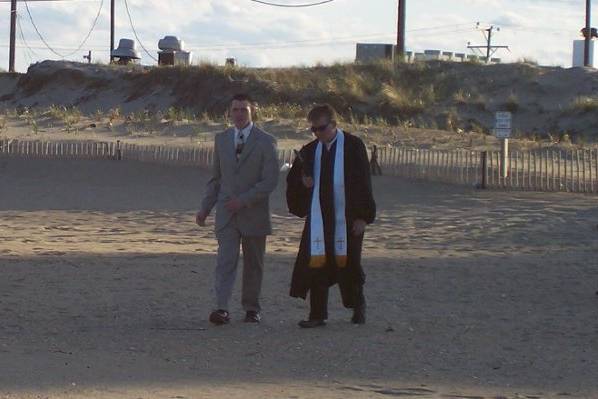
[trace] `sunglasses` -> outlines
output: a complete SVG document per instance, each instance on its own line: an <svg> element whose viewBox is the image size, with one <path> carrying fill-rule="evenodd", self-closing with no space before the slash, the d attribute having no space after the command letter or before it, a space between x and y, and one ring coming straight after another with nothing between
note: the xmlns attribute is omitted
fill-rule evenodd
<svg viewBox="0 0 598 399"><path fill-rule="evenodd" d="M330 124L331 123L327 123L327 124L319 126L313 126L312 125L311 130L313 133L322 132L326 130Z"/></svg>

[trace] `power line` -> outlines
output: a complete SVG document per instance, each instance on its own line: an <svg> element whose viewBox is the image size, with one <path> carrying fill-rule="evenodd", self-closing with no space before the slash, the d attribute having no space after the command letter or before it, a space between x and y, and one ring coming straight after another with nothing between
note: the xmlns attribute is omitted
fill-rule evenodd
<svg viewBox="0 0 598 399"><path fill-rule="evenodd" d="M473 46L468 43L468 48L472 50L477 50L481 52L481 48L486 50L486 63L490 63L490 57L499 49L506 49L510 51L508 46L500 46L492 45L492 34L494 30L500 31L500 28L494 26L490 26L490 27L486 29L482 29L482 32L487 43L486 45L477 45Z"/></svg>
<svg viewBox="0 0 598 399"><path fill-rule="evenodd" d="M388 33L384 34L358 37L338 37L331 40L322 39L313 41L314 40L299 41L279 43L266 43L246 45L234 45L212 46L196 46L188 43L187 46L190 50L199 51L237 50L264 49L277 49L293 47L314 47L345 43L352 44L355 40L367 38L386 38L390 39L396 34L392 33ZM470 32L474 29L469 29L461 29L439 32L429 32L423 33L419 36L431 36L439 34L446 36L452 34Z"/></svg>
<svg viewBox="0 0 598 399"><path fill-rule="evenodd" d="M364 40L376 38L384 39L393 37L396 33L388 32L357 35L339 36L327 38L302 40L279 42L264 42L240 44L238 43L223 43L208 45L195 44L187 42L187 46L194 50L228 49L249 48L261 48L271 46L291 45L308 43L329 44L333 44L345 41L358 40ZM474 21L469 23L440 25L431 27L424 27L407 30L407 32L421 32L420 35L442 35L463 32L468 32L476 29L474 28L460 28L474 24Z"/></svg>
<svg viewBox="0 0 598 399"><path fill-rule="evenodd" d="M132 30L135 37L146 54L155 61L158 62L158 60L147 50L138 36L134 26L132 18L130 13L128 4L127 0L124 1L126 10L130 24Z"/></svg>
<svg viewBox="0 0 598 399"><path fill-rule="evenodd" d="M20 40L24 45L26 47L26 51L24 52L26 56L29 60L29 63L32 64L33 62L33 57L39 58L38 57L35 53L29 46L26 40L23 32L21 23L20 22L21 16L17 14L17 23L19 34Z"/></svg>
<svg viewBox="0 0 598 399"><path fill-rule="evenodd" d="M333 2L334 0L325 0L317 2L312 3L296 4L283 4L270 2L259 0L250 0L250 1L261 4L270 6L288 8L304 8L317 6Z"/></svg>
<svg viewBox="0 0 598 399"><path fill-rule="evenodd" d="M78 52L85 44L89 38L96 26L103 6L104 0L101 0L99 8L91 27L87 34L83 40L77 48L73 51L67 54L62 54L58 52L48 44L39 30L35 23L29 8L27 0L24 0L27 12L31 23L40 39L49 50L56 55L61 58L66 58Z"/></svg>
<svg viewBox="0 0 598 399"><path fill-rule="evenodd" d="M19 32L20 37L22 42L29 51L30 55L30 60L32 55L35 57L39 57L34 50L30 47L25 38L20 20L21 19L21 15L17 14L17 24Z"/></svg>
<svg viewBox="0 0 598 399"><path fill-rule="evenodd" d="M264 49L277 48L283 48L298 45L297 47L304 47L339 44L346 43L358 40L363 40L379 38L382 39L391 38L396 34L392 32L381 32L372 34L356 35L338 36L327 38L279 42L262 42L241 44L237 43L220 43L212 45L208 45L196 44L187 42L187 47L191 50L207 51L212 50L234 50L253 49L260 48ZM451 24L425 28L418 28L407 31L410 32L420 32L420 36L448 35L457 33L470 32L474 28L463 28L459 29L459 27L468 25L470 24ZM101 44L92 44L87 47L95 51L109 51ZM53 47L57 50L69 51L75 49L72 47ZM45 46L31 45L31 49L48 49ZM4 45L0 45L0 47L7 47Z"/></svg>

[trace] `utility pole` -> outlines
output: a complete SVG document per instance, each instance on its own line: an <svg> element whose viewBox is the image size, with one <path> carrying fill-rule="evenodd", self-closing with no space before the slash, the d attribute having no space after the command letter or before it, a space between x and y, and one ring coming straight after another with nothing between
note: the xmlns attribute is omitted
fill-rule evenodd
<svg viewBox="0 0 598 399"><path fill-rule="evenodd" d="M15 53L16 31L17 5L17 0L11 0L11 5L10 28L10 32L9 55L9 72L15 72Z"/></svg>
<svg viewBox="0 0 598 399"><path fill-rule="evenodd" d="M406 0L398 0L398 18L397 41L397 48L399 60L402 61L404 60L405 52L405 37L406 15Z"/></svg>
<svg viewBox="0 0 598 399"><path fill-rule="evenodd" d="M500 31L500 28L491 26L487 29L483 30L484 34L487 44L479 46L478 45L474 46L468 44L468 48L477 50L481 52L481 49L485 49L486 59L486 63L489 63L492 55L499 49L509 49L509 46L492 46L492 34L494 30Z"/></svg>
<svg viewBox="0 0 598 399"><path fill-rule="evenodd" d="M586 26L584 34L585 38L584 53L584 66L588 67L591 65L590 60L590 46L592 38L591 31L591 0L586 0Z"/></svg>
<svg viewBox="0 0 598 399"><path fill-rule="evenodd" d="M489 62L490 58L490 51L491 47L492 37L493 26L492 26L486 31L488 32L487 39L487 46L486 57L487 63Z"/></svg>
<svg viewBox="0 0 598 399"><path fill-rule="evenodd" d="M114 49L114 35L115 15L114 7L115 3L115 0L111 0L110 17L110 53L109 57L110 61L111 64L113 59L112 57L112 53Z"/></svg>

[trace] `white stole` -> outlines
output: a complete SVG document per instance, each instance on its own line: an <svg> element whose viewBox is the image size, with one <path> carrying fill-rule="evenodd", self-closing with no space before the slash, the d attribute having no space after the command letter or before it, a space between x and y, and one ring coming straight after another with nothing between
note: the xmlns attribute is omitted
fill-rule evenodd
<svg viewBox="0 0 598 399"><path fill-rule="evenodd" d="M334 240L334 254L337 266L342 268L346 266L347 262L347 230L345 212L344 154L344 144L345 140L344 133L337 128L333 183L335 221ZM314 186L311 203L310 224L310 258L309 267L314 268L322 268L326 263L325 244L323 222L320 200L321 162L323 143L318 141L315 154L314 167Z"/></svg>

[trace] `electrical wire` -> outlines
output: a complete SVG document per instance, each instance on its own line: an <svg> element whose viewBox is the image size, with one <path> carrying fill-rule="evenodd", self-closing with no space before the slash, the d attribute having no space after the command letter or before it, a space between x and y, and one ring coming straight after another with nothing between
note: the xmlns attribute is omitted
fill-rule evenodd
<svg viewBox="0 0 598 399"><path fill-rule="evenodd" d="M387 39L394 38L396 34L392 32L363 35L337 36L328 38L314 39L280 42L264 42L244 44L232 43L222 43L214 45L206 45L187 43L187 47L191 50L198 51L243 50L260 49L272 49L293 47L315 47L345 43L352 44L358 40L365 40L378 38L383 39ZM420 32L419 36L426 37L437 35L449 35L472 31L476 30L472 28L460 29L447 29L453 27L466 25L465 23L460 25L451 25L441 26L430 28L419 28L411 30ZM98 44L89 46L90 49L97 51L104 51L105 46ZM72 50L72 48L66 47L54 47L58 50ZM31 48L38 49L46 49L46 47L39 47L32 44ZM1 44L0 47L8 47Z"/></svg>
<svg viewBox="0 0 598 399"><path fill-rule="evenodd" d="M30 48L26 40L25 39L20 21L21 16L17 13L17 25L19 33L19 40L21 44L22 42L25 49L24 53L29 62L30 66L33 62L33 57L38 57L34 55L34 51Z"/></svg>
<svg viewBox="0 0 598 399"><path fill-rule="evenodd" d="M143 44L138 35L135 29L132 18L130 12L127 0L124 1L126 10L130 24L132 30L134 35L141 47L148 56L155 61L158 62L158 58L157 60L146 48Z"/></svg>
<svg viewBox="0 0 598 399"><path fill-rule="evenodd" d="M283 43L264 42L243 44L235 43L223 43L211 45L200 45L187 42L188 47L193 47L193 49L228 49L241 47L246 48L259 48L273 45L278 46L282 44L286 44L321 43L323 42L333 44L340 41L353 40L364 40L378 38L392 38L396 37L396 32L385 32L383 33L376 33L360 35L338 36L329 38L311 39L292 41L287 41ZM407 30L408 33L415 32L423 32L421 35L450 33L455 32L455 28L472 25L474 23L466 23L462 24L453 24L422 28L418 28ZM469 31L474 30L474 28L466 28L458 31Z"/></svg>
<svg viewBox="0 0 598 399"><path fill-rule="evenodd" d="M98 11L90 29L85 37L77 48L73 51L67 54L62 54L58 52L52 47L46 41L35 23L32 15L28 6L27 0L24 0L27 12L31 23L40 39L48 49L53 53L59 57L63 59L71 56L81 50L89 38L91 34L97 25L101 11L105 0L100 0L100 5Z"/></svg>
<svg viewBox="0 0 598 399"><path fill-rule="evenodd" d="M17 24L21 41L29 52L29 57L32 62L32 58L31 56L38 58L39 58L39 56L29 45L25 38L24 34L20 20L21 20L21 16L18 12L17 15Z"/></svg>
<svg viewBox="0 0 598 399"><path fill-rule="evenodd" d="M221 51L228 50L275 49L294 47L300 48L303 47L317 47L336 44L353 44L356 40L363 39L369 39L378 38L383 39L395 37L395 33L382 33L378 34L359 36L353 36L337 37L329 39L321 39L273 43L240 44L236 44L212 46L199 46L188 43L187 46L189 50L200 51ZM438 30L427 32L423 32L419 35L429 37L429 36L440 35L446 36L458 33L473 32L474 28L458 29L440 31Z"/></svg>
<svg viewBox="0 0 598 399"><path fill-rule="evenodd" d="M312 3L294 4L287 4L275 3L266 1L258 0L249 0L252 2L270 6L286 8L304 8L317 6L322 5L332 2L336 0L325 0L317 2Z"/></svg>

